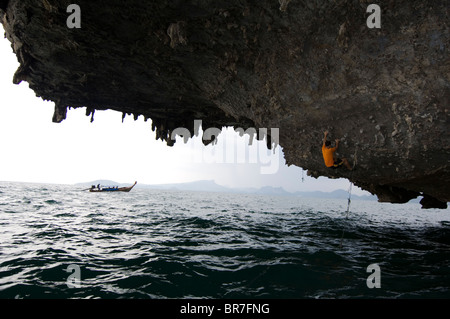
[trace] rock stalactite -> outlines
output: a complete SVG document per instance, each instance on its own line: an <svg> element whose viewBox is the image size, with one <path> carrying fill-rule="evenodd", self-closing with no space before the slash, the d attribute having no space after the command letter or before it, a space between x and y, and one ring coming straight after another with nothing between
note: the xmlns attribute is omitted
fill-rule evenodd
<svg viewBox="0 0 450 319"><path fill-rule="evenodd" d="M14 84L27 81L38 97L56 102L53 121L60 122L70 115L66 107L85 107L92 119L95 110L110 109L151 119L157 137L171 144L171 131L183 126L193 133L195 119L201 119L204 127L279 128L279 142L283 149L287 163L307 169L310 176L350 177L355 184L377 195L381 201L403 203L420 195L424 196L424 207L444 207L450 198L449 132L448 107L450 101L449 8L447 1L424 1L414 0L378 1L381 10L381 28L369 28L366 22L368 1L352 0L323 1L239 0L220 1L202 0L170 1L75 1L81 11L81 28L69 28L67 24L69 0L2 0L0 4L0 18L21 66L13 77ZM323 130L328 130L332 139L341 138L340 155L358 163L357 168L352 174L344 170L329 170L324 165L320 149Z"/></svg>

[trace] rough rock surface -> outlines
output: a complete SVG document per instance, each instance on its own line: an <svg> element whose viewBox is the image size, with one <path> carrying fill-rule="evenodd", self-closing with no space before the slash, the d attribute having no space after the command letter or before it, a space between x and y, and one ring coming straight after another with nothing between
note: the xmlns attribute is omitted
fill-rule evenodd
<svg viewBox="0 0 450 319"><path fill-rule="evenodd" d="M424 207L443 207L450 199L448 108L450 98L449 21L448 1L397 0L376 2L381 8L381 29L370 29L366 24L368 5L374 1L228 0L121 1L53 0L0 0L0 18L20 63L13 82L27 81L39 97L56 102L53 121L60 122L66 117L67 107L86 107L87 115L93 116L95 110L110 109L151 119L158 137L171 143L170 132L177 127L185 127L193 131L195 119L201 119L204 127L280 128L279 144L283 147L287 163L308 169L310 176L348 177L357 185L377 195L380 201L403 203L422 194L426 198ZM343 169L333 170L325 168L321 154L323 130L329 130L331 139L341 138L339 153L353 163L357 157L357 169L351 173ZM77 3L81 10L81 28L68 28L66 23L71 13L66 11L70 3Z"/></svg>

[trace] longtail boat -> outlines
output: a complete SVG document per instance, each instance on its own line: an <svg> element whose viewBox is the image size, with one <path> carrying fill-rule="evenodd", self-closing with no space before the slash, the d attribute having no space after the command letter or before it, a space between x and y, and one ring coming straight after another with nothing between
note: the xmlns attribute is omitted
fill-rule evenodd
<svg viewBox="0 0 450 319"><path fill-rule="evenodd" d="M102 188L94 186L94 185L88 190L91 192L114 192L118 191L123 192L129 192L137 183L136 181L132 186L126 187L102 187Z"/></svg>

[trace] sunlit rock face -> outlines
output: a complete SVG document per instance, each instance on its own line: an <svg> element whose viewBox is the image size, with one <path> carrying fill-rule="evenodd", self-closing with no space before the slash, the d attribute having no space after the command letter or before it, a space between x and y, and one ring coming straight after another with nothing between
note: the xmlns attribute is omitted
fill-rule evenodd
<svg viewBox="0 0 450 319"><path fill-rule="evenodd" d="M94 110L110 109L151 119L158 138L173 143L169 136L175 128L184 127L193 132L195 119L202 120L203 127L279 128L279 142L283 149L287 163L305 168L311 176L346 177L359 186L377 195L380 201L403 203L420 195L425 195L425 207L442 207L450 200L448 110L450 92L448 1L379 1L381 27L369 28L373 13L367 10L371 1L311 1L257 0L118 1L4 0L0 2L1 20L21 66L13 77L14 84L26 80L39 97L56 102L53 121L59 122L71 114L67 107L84 107L93 120ZM331 140L340 139L339 156L348 158L355 171L326 169L321 152L323 130L329 130ZM67 7L75 3L79 10Z"/></svg>

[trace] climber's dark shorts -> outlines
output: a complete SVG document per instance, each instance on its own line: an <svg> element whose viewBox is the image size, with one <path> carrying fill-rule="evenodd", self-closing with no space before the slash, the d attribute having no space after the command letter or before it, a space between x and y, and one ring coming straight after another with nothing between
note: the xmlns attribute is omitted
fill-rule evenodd
<svg viewBox="0 0 450 319"><path fill-rule="evenodd" d="M330 167L334 169L338 168L343 165L343 163L342 159L338 158L334 161L334 165Z"/></svg>

